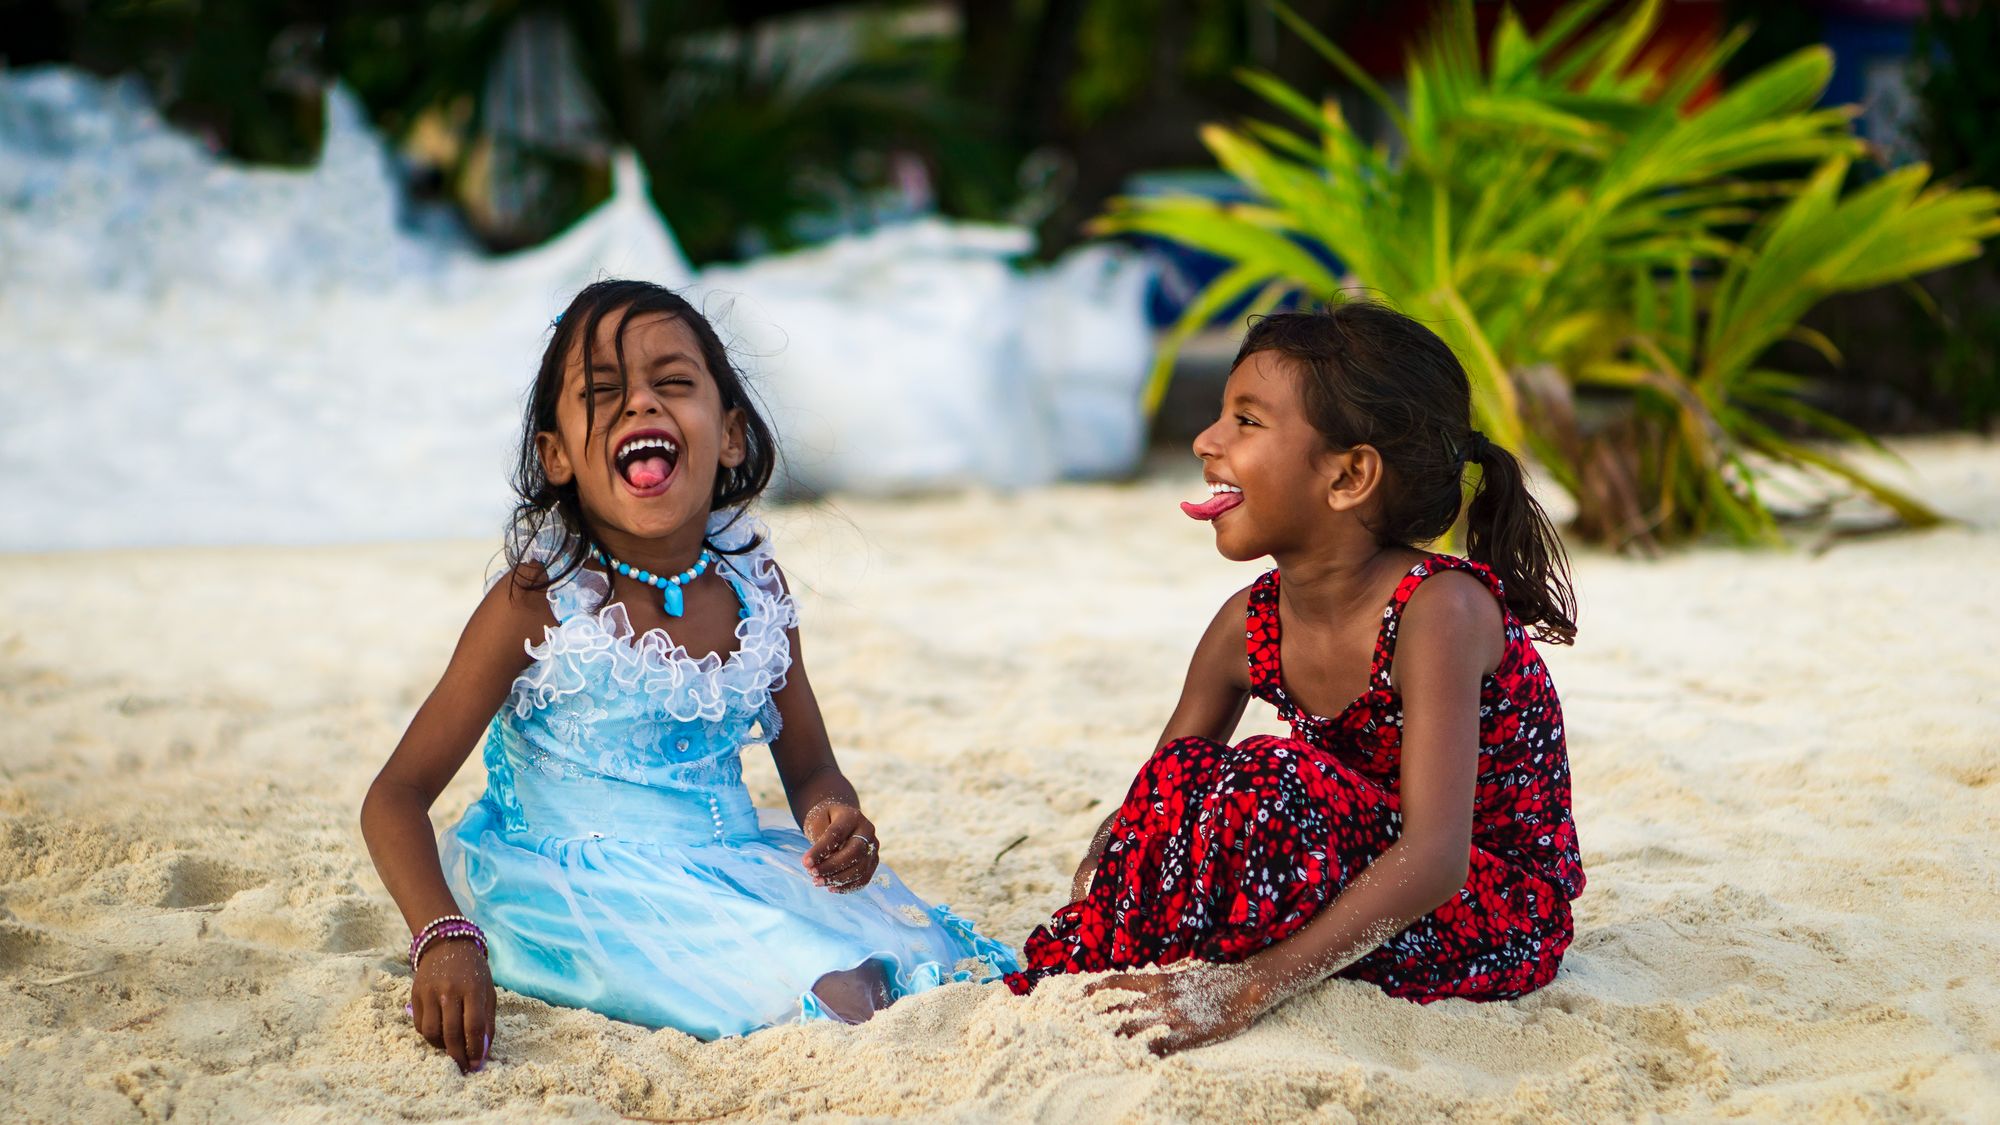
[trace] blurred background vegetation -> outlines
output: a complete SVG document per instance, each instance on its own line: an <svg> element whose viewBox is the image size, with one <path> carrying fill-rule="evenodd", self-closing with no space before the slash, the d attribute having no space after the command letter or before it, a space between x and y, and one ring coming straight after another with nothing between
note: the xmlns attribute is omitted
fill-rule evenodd
<svg viewBox="0 0 2000 1125"><path fill-rule="evenodd" d="M1906 520L1931 519L1928 508L1856 469L1836 448L1886 431L1991 426L2000 412L2000 272L1980 243L1992 233L2000 140L2000 5L1969 0L1724 0L1717 2L1265 0L575 0L0 0L0 60L142 75L169 119L239 160L298 165L316 157L328 85L347 85L398 151L414 213L494 251L541 243L607 197L611 153L630 147L648 169L654 200L693 262L737 260L924 213L1027 224L1049 258L1093 235L1134 240L1159 258L1164 375L1180 342L1225 332L1249 309L1367 288L1447 331L1480 382L1482 423L1535 456L1580 499L1579 531L1605 543L1643 546L1721 530L1751 541L1775 536L1768 468L1781 462L1871 491Z"/></svg>
<svg viewBox="0 0 2000 1125"><path fill-rule="evenodd" d="M380 0L5 0L0 3L0 53L14 67L53 61L145 77L169 117L242 160L300 165L316 154L324 85L337 79L354 89L380 128L401 142L417 186L453 203L482 242L500 250L545 240L607 194L609 147L629 144L647 165L658 206L698 264L799 244L860 222L933 206L955 217L1033 222L1049 256L1078 240L1080 226L1134 169L1199 162L1194 123L1250 104L1230 72L1257 52L1278 53L1271 14L1242 0L960 0L947 3L828 3L809 0L641 0L384 2ZM1392 5L1321 3L1328 21Z"/></svg>
<svg viewBox="0 0 2000 1125"><path fill-rule="evenodd" d="M1471 377L1476 422L1499 442L1531 453L1579 502L1575 530L1597 542L1646 548L1720 531L1742 542L1782 543L1779 520L1821 494L1859 489L1909 524L1937 523L1939 514L1827 443L1876 444L1868 433L1826 409L1811 379L1772 360L1787 341L1841 366L1840 343L1804 318L1831 298L1877 290L1981 259L1983 241L2000 232L2000 193L1936 181L1922 162L1894 168L1888 129L1869 146L1846 106L1822 106L1836 75L1834 51L1818 43L1780 54L1731 79L1726 67L1751 42L1748 28L1716 26L1669 38L1662 0L1623 5L1573 0L1533 29L1508 8L1484 23L1471 2L1443 7L1405 61L1397 94L1307 20L1278 5L1288 28L1369 96L1390 127L1372 145L1334 98L1315 99L1266 71L1242 74L1285 124L1258 119L1204 128L1204 143L1249 195L1239 200L1180 194L1119 200L1101 227L1193 245L1228 264L1186 309L1164 347L1150 398L1161 399L1174 345L1247 297L1254 312L1289 301L1334 302L1360 287L1387 297L1451 342Z"/></svg>

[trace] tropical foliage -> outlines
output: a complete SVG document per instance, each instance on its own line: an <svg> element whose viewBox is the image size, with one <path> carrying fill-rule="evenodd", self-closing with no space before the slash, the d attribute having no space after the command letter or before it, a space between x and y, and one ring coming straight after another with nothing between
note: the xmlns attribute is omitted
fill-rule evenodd
<svg viewBox="0 0 2000 1125"><path fill-rule="evenodd" d="M1333 101L1315 102L1265 72L1241 78L1290 121L1207 127L1202 138L1217 160L1258 197L1248 204L1178 196L1117 201L1098 229L1164 236L1230 261L1176 325L1155 372L1148 405L1159 402L1178 342L1248 295L1259 309L1290 299L1338 302L1365 288L1433 326L1458 350L1472 379L1477 423L1496 440L1532 454L1579 499L1578 531L1602 542L1645 545L1720 530L1744 541L1775 541L1778 525L1762 488L1776 463L1868 492L1912 524L1937 520L1932 509L1857 469L1838 445L1797 439L1806 430L1853 442L1868 439L1806 403L1799 380L1765 365L1770 346L1788 338L1833 350L1798 321L1817 302L1838 293L1880 286L1979 255L1981 240L2000 231L2000 195L1935 186L1921 165L1848 186L1861 147L1845 109L1815 108L1833 66L1824 48L1803 49L1716 92L1720 73L1743 34L1670 57L1646 49L1661 12L1655 0L1603 19L1604 0L1570 3L1536 32L1507 10L1482 51L1470 0L1440 10L1427 38L1408 58L1404 98L1393 98L1336 46L1282 5L1279 16L1382 109L1393 143L1366 144Z"/></svg>

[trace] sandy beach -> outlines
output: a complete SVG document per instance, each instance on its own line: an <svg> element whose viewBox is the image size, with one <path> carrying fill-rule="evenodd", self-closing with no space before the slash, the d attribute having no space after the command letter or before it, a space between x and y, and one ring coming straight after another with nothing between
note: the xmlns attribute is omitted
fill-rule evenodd
<svg viewBox="0 0 2000 1125"><path fill-rule="evenodd" d="M1553 986L1515 1003L1414 1006L1353 982L1326 983L1231 1042L1161 1061L1114 1035L1070 981L1018 1001L996 986L953 985L904 1003L862 1028L788 1026L713 1045L503 994L494 1065L465 1078L405 1020L404 930L366 855L355 820L362 792L441 669L494 557L491 541L309 548L162 549L0 556L0 1116L10 1120L761 1120L813 1115L971 1121L1332 1121L1685 1119L1989 1120L2000 1111L2000 843L2000 445L1967 438L1905 442L1902 478L1964 523L1922 533L1847 537L1782 553L1700 547L1656 562L1580 553L1581 640L1547 651L1565 704L1589 888L1577 904L1578 939ZM1150 749L1204 622L1257 568L1224 562L1174 505L1198 480L1191 457L1126 484L772 509L768 516L803 609L806 657L839 754L883 833L883 854L915 889L1014 945L1058 902L1083 841ZM481 788L476 755L434 811L447 824ZM759 804L780 803L768 756L749 756ZM1245 729L1276 729L1269 710L1255 710Z"/></svg>

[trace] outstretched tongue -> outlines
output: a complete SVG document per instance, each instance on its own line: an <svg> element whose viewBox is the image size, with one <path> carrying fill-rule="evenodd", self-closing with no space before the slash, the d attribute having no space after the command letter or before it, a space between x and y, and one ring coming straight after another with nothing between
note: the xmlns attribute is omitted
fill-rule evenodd
<svg viewBox="0 0 2000 1125"><path fill-rule="evenodd" d="M1241 492L1221 492L1214 495L1208 500L1199 504L1183 501L1180 506L1184 513L1197 520L1210 521L1241 503L1243 498Z"/></svg>
<svg viewBox="0 0 2000 1125"><path fill-rule="evenodd" d="M670 470L669 462L664 456L637 459L626 467L625 474L627 479L635 487L642 489L654 487L666 480Z"/></svg>

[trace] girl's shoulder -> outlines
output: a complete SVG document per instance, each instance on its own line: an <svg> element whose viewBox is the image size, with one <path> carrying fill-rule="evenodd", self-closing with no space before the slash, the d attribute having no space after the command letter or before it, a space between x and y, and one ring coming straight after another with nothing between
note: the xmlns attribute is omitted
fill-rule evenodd
<svg viewBox="0 0 2000 1125"><path fill-rule="evenodd" d="M1398 586L1385 627L1387 656L1408 658L1412 649L1419 654L1447 651L1460 656L1476 656L1488 676L1507 665L1515 628L1497 579L1482 565L1453 555L1432 554L1412 567Z"/></svg>
<svg viewBox="0 0 2000 1125"><path fill-rule="evenodd" d="M600 608L610 595L609 577L581 564L577 537L557 523L537 527L531 534L510 544L510 560L488 575L488 593L504 587L510 591L512 600L545 617L545 624L553 625L583 610Z"/></svg>
<svg viewBox="0 0 2000 1125"><path fill-rule="evenodd" d="M1474 613L1483 618L1488 607L1496 606L1503 617L1507 614L1506 593L1500 580L1488 566L1468 558L1444 553L1428 553L1416 562L1400 581L1391 600L1393 609L1402 612L1417 604L1449 603L1454 608Z"/></svg>
<svg viewBox="0 0 2000 1125"><path fill-rule="evenodd" d="M1470 564L1433 566L1419 574L1414 572L1404 580L1402 615L1404 630L1432 628L1459 634L1462 630L1492 628L1496 633L1504 626L1506 609L1500 593L1489 580L1490 576L1471 568ZM1460 562L1452 556L1438 556Z"/></svg>
<svg viewBox="0 0 2000 1125"><path fill-rule="evenodd" d="M462 633L452 661L454 669L462 663L481 676L488 674L514 676L530 663L528 648L557 627L558 619L549 599L538 586L546 582L546 571L540 562L523 562L501 569L488 583L484 596L475 608Z"/></svg>

